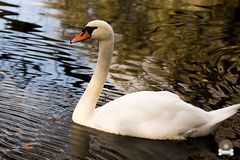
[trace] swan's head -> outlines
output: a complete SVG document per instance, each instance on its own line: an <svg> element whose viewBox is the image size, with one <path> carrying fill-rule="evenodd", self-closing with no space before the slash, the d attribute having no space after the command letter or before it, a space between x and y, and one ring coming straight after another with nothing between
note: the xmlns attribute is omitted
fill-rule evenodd
<svg viewBox="0 0 240 160"><path fill-rule="evenodd" d="M90 38L92 39L96 39L100 41L112 39L114 34L112 27L106 22L101 20L95 20L91 21L83 28L81 33L70 41L70 43L79 42L79 41L83 41Z"/></svg>

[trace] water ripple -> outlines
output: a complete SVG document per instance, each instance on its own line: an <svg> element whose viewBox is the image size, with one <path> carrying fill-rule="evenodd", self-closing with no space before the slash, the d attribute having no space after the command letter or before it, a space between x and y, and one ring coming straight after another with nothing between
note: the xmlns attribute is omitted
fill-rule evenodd
<svg viewBox="0 0 240 160"><path fill-rule="evenodd" d="M155 141L114 135L98 131L75 124L71 121L71 115L74 108L91 78L96 58L97 48L90 46L91 42L81 43L77 45L69 45L69 40L79 29L87 19L98 18L112 19L112 24L115 31L120 33L122 38L116 45L109 80L105 84L97 105L98 107L124 94L115 88L112 82L127 92L143 90L169 90L181 95L184 99L205 109L216 109L234 103L239 103L240 84L239 47L239 20L229 12L238 12L237 4L229 2L225 7L221 1L208 3L204 1L194 2L179 1L178 3L171 1L132 1L105 1L84 1L80 4L77 0L70 0L66 3L38 0L31 1L27 0L16 1L12 0L0 0L0 133L0 159L6 160L11 159L21 160L30 159L68 159L113 159L117 160L176 159L192 159L193 155L205 153L215 156L217 145L214 139L222 139L221 135L192 139L185 141ZM236 117L234 121L230 121L226 128L234 141L239 135L239 122ZM37 22L32 22L33 18Z"/></svg>

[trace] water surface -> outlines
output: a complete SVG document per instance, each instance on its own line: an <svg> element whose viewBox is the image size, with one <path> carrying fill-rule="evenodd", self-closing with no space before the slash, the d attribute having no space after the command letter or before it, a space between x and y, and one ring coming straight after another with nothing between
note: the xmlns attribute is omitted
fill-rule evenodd
<svg viewBox="0 0 240 160"><path fill-rule="evenodd" d="M0 127L0 159L144 159L201 159L205 158L218 159L227 159L227 157L217 157L217 142L227 138L234 142L235 150L239 152L239 114L222 124L211 136L183 141L156 141L112 135L77 125L71 121L71 114L78 100L81 96L91 77L95 64L98 50L96 42L91 41L70 45L69 40L76 35L87 22L94 19L103 19L108 21L113 27L116 33L116 43L110 72L98 105L99 106L126 93L143 90L166 90L174 92L190 103L206 110L210 110L220 108L240 102L239 96L240 92L240 40L239 35L240 31L239 2L234 0L230 1L196 1L187 0L173 2L168 0L147 2L143 1L117 1L39 0L0 0Z"/></svg>

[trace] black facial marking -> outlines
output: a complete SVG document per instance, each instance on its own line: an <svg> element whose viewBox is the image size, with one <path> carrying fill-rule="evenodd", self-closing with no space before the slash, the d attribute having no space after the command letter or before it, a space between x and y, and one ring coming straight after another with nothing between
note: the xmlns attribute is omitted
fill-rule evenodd
<svg viewBox="0 0 240 160"><path fill-rule="evenodd" d="M82 31L83 33L87 32L91 35L95 28L96 30L97 28L98 27L93 27L87 26L83 28Z"/></svg>

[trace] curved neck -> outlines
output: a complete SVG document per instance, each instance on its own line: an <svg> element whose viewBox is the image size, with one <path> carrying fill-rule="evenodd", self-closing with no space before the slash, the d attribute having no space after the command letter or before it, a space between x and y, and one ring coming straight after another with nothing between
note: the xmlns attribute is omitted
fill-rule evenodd
<svg viewBox="0 0 240 160"><path fill-rule="evenodd" d="M85 91L74 110L73 115L72 117L73 121L78 121L85 120L94 110L98 99L104 85L109 70L113 49L113 45L114 41L113 36L111 39L99 42L99 53L97 62L95 70L93 75Z"/></svg>

